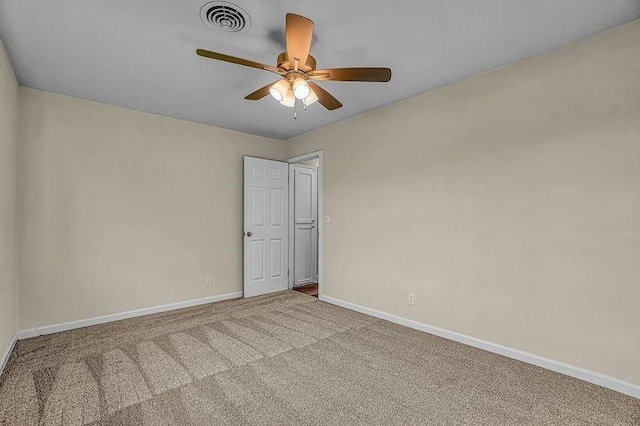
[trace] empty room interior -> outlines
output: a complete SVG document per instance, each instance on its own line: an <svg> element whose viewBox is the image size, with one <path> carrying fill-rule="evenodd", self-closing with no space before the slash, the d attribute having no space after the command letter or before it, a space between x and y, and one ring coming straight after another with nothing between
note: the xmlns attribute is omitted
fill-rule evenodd
<svg viewBox="0 0 640 426"><path fill-rule="evenodd" d="M300 2L291 0L165 1L0 0L0 425L461 425L640 425L640 0L441 0Z"/></svg>

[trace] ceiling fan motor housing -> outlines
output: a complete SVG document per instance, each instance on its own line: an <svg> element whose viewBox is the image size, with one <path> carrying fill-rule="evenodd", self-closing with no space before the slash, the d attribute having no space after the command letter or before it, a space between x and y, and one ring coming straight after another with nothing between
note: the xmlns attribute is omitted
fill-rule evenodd
<svg viewBox="0 0 640 426"><path fill-rule="evenodd" d="M290 62L286 51L278 55L277 62L277 67L286 71L293 70L294 68L293 63ZM305 64L299 64L299 69L304 72L309 72L315 70L317 66L316 59L312 55L308 55L307 60Z"/></svg>

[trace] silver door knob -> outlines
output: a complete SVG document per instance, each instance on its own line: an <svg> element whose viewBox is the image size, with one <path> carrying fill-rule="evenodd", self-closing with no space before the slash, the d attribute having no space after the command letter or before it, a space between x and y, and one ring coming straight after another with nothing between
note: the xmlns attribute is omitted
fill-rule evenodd
<svg viewBox="0 0 640 426"><path fill-rule="evenodd" d="M248 231L250 232L246 232L245 234L247 237L251 237L253 235L252 232Z"/></svg>

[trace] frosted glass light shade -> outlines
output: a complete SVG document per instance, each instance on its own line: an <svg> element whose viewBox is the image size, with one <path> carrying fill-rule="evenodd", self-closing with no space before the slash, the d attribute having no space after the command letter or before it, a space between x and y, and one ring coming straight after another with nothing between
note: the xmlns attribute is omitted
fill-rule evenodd
<svg viewBox="0 0 640 426"><path fill-rule="evenodd" d="M278 101L282 102L290 88L290 83L287 79L283 79L272 85L269 91L272 97Z"/></svg>
<svg viewBox="0 0 640 426"><path fill-rule="evenodd" d="M286 93L284 97L280 103L285 106L288 107L294 107L296 98L295 98L293 90L290 88Z"/></svg>
<svg viewBox="0 0 640 426"><path fill-rule="evenodd" d="M318 98L314 91L310 89L310 92L308 96L303 101L305 106L308 106L318 101Z"/></svg>
<svg viewBox="0 0 640 426"><path fill-rule="evenodd" d="M294 95L297 99L304 99L308 97L311 91L305 80L302 78L298 78L294 81L293 85L293 89Z"/></svg>

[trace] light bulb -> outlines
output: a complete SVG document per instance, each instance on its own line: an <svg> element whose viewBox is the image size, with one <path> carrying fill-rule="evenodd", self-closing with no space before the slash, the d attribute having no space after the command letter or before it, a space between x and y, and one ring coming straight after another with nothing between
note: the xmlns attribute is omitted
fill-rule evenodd
<svg viewBox="0 0 640 426"><path fill-rule="evenodd" d="M297 99L304 99L308 97L310 93L310 89L306 82L303 78L299 77L294 81L293 86L293 90L294 94Z"/></svg>
<svg viewBox="0 0 640 426"><path fill-rule="evenodd" d="M295 105L296 98L295 98L293 90L290 88L286 93L281 102L280 103L285 106L288 107L294 107Z"/></svg>
<svg viewBox="0 0 640 426"><path fill-rule="evenodd" d="M312 104L318 101L318 98L314 91L310 89L310 92L308 96L304 99L304 103L305 107L307 107Z"/></svg>
<svg viewBox="0 0 640 426"><path fill-rule="evenodd" d="M287 92L290 88L290 83L287 79L283 79L272 85L269 91L273 98L280 102L284 99Z"/></svg>

